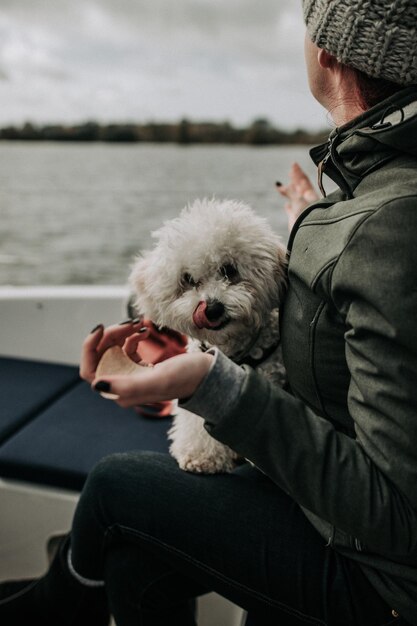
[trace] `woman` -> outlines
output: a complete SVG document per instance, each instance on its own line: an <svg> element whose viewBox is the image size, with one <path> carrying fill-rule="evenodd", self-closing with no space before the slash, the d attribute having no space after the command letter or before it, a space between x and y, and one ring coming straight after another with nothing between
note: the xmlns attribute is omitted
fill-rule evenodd
<svg viewBox="0 0 417 626"><path fill-rule="evenodd" d="M98 626L107 623L104 587L118 626L194 625L192 598L213 589L247 609L256 624L310 624L381 626L385 624L417 624L417 333L414 326L417 307L417 147L417 72L416 3L408 0L305 0L306 60L312 94L331 112L336 125L328 145L312 150L321 177L324 170L340 187L336 192L311 204L296 221L289 242L288 290L281 316L283 351L292 393L273 387L248 367L237 367L220 353L176 355L136 379L117 377L95 380L95 368L104 349L115 342L134 353L141 337L134 324L108 328L98 327L85 341L80 373L97 390L113 392L123 407L180 397L185 407L202 416L210 433L256 464L242 466L229 475L197 476L180 471L171 457L149 453L115 455L102 461L92 472L81 495L70 537L62 546L49 572L39 581L1 586L0 624L70 624ZM281 190L290 198L289 212L297 212L293 190L301 184L302 195L313 193L300 172L293 171L293 184Z"/></svg>

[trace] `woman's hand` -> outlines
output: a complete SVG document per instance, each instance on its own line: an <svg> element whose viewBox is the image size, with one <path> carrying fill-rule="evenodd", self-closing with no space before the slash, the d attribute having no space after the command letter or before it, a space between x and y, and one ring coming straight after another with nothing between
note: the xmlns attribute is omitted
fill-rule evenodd
<svg viewBox="0 0 417 626"><path fill-rule="evenodd" d="M214 357L209 354L197 352L177 355L149 368L144 367L139 373L128 376L107 376L93 381L92 386L96 391L114 394L114 398L118 405L124 408L176 399L185 399L192 396L209 371Z"/></svg>
<svg viewBox="0 0 417 626"><path fill-rule="evenodd" d="M290 232L298 217L308 205L320 199L310 180L301 168L298 163L294 163L291 167L290 172L290 180L288 185L284 185L277 183L277 188L280 194L285 197L287 201L284 206L288 219L288 227Z"/></svg>
<svg viewBox="0 0 417 626"><path fill-rule="evenodd" d="M140 322L135 323L134 321L105 328L101 324L93 330L84 341L81 358L80 375L83 379L92 384L94 390L115 394L115 400L121 407L128 407L170 400L175 398L184 399L193 394L208 372L213 360L213 355L198 352L178 355L164 361L152 367L145 367L137 374L125 376L121 375L107 376L96 379L95 373L99 362L104 353L109 347L119 345L134 362L141 362L136 350L141 340L146 339L147 335Z"/></svg>
<svg viewBox="0 0 417 626"><path fill-rule="evenodd" d="M83 343L80 367L80 377L90 383L95 379L95 374L98 364L104 353L108 348L117 345L122 348L129 358L136 362L140 361L137 351L139 342L148 336L147 329L143 327L143 323L139 320L129 320L120 324L111 326L107 328L100 324L92 330Z"/></svg>

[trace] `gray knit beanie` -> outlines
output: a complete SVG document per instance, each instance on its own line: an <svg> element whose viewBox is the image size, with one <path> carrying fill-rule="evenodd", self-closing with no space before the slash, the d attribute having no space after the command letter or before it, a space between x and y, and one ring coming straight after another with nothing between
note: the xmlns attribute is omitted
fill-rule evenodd
<svg viewBox="0 0 417 626"><path fill-rule="evenodd" d="M404 85L417 84L417 0L303 0L304 16L308 32L313 42L334 56L342 63L360 70L371 77L382 78Z"/></svg>

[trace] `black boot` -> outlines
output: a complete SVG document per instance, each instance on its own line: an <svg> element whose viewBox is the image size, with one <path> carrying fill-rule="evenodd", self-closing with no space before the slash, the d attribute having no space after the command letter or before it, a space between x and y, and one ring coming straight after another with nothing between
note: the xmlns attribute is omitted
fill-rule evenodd
<svg viewBox="0 0 417 626"><path fill-rule="evenodd" d="M10 581L0 584L0 624L7 626L21 626L25 624L32 626L108 626L110 619L104 588L93 588L82 585L73 577L68 568L67 557L69 542L69 536L60 545L47 573L40 579L21 581Z"/></svg>

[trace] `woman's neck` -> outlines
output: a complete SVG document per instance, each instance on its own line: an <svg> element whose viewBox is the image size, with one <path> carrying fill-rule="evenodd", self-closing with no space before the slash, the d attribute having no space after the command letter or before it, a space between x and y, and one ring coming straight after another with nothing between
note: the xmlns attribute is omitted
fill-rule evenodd
<svg viewBox="0 0 417 626"><path fill-rule="evenodd" d="M366 109L362 104L355 85L351 80L347 80L342 70L339 74L333 74L334 82L329 87L325 98L326 102L326 107L336 126L339 127L349 122L363 113Z"/></svg>
<svg viewBox="0 0 417 626"><path fill-rule="evenodd" d="M364 109L356 103L350 102L339 102L328 109L333 121L337 128L344 125L360 115L364 113Z"/></svg>

